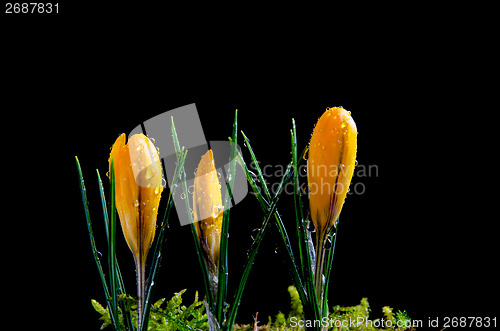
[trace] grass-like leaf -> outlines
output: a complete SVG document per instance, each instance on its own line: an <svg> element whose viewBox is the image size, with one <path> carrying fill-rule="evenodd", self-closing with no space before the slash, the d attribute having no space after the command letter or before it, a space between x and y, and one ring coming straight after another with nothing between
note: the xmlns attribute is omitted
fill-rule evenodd
<svg viewBox="0 0 500 331"><path fill-rule="evenodd" d="M102 210L103 212L103 221L104 219L106 237L108 245L110 240L109 235L109 216L105 196L104 189L100 175L99 171L96 169L100 194ZM125 294L126 292L120 269L115 255L115 260L114 262L116 267L117 285L117 291L118 295ZM134 330L130 314L122 314L125 322L125 326L127 330ZM126 310L123 302L119 303L122 312Z"/></svg>
<svg viewBox="0 0 500 331"><path fill-rule="evenodd" d="M110 213L108 235L109 233L108 250L108 264L110 280L110 294L111 300L110 311L112 312L112 316L116 319L118 315L118 280L116 262L116 214L115 187L114 164L112 160L110 170ZM119 323L115 323L115 329L119 331L120 327Z"/></svg>
<svg viewBox="0 0 500 331"><path fill-rule="evenodd" d="M301 263L304 267L303 272L303 279L306 286L310 305L312 309L314 320L321 320L321 312L314 283L314 278L311 252L313 251L310 246L312 244L307 233L307 223L304 217L304 213L301 199L301 195L298 191L299 186L298 172L297 143L296 128L294 119L292 119L291 141L294 183L294 201L298 239Z"/></svg>
<svg viewBox="0 0 500 331"><path fill-rule="evenodd" d="M80 164L78 159L79 158L75 156L76 163L78 171L79 178L79 182L82 198L89 236L93 255L99 274L105 295L107 299L109 296L109 291L104 274L100 260L99 256L100 254L97 250L93 233L92 223L91 221L86 192L83 176Z"/></svg>
<svg viewBox="0 0 500 331"><path fill-rule="evenodd" d="M237 146L237 120L238 110L236 109L233 123L231 141L231 151L229 165L229 172L227 176L227 188L224 200L224 205L223 220L221 232L219 267L218 284L216 306L216 316L220 325L224 319L227 294L228 268L228 248L229 226L230 204L231 204L232 192L235 175L236 156Z"/></svg>
<svg viewBox="0 0 500 331"><path fill-rule="evenodd" d="M244 269L233 303L229 318L228 317L227 329L231 330L236 318L237 312L247 280L262 241L269 227L271 218L275 213L278 201L283 191L284 184L290 179L289 175L291 167L288 167L281 179L276 193L273 197L270 205L264 217L264 220L251 246Z"/></svg>
<svg viewBox="0 0 500 331"><path fill-rule="evenodd" d="M174 205L173 197L178 186L179 173L184 169L184 163L187 155L187 151L179 151L177 158L177 164L174 173L173 181L170 190L168 198L167 205L157 238L156 239L154 251L148 278L146 282L146 286L144 299L143 320L143 325L147 325L148 325L151 306L150 299L158 274L159 268L162 258L162 250L165 239L165 234L168 224L171 212ZM146 326L142 328L147 330Z"/></svg>
<svg viewBox="0 0 500 331"><path fill-rule="evenodd" d="M181 187L186 198L185 199L186 209L188 212L189 224L191 231L200 268L202 273L202 277L204 285L208 307L209 310L214 311L215 309L213 300L211 295L211 291L210 280L207 267L204 260L204 254L203 249L199 241L194 223L193 216L190 211L191 209L188 197L188 190L186 180L186 175L184 169L184 167L180 167L178 176L180 181ZM171 122L172 136L173 138L175 151L177 155L181 155L184 151L184 148L181 149L176 131L174 122L171 116ZM206 315L210 315L208 311Z"/></svg>
<svg viewBox="0 0 500 331"><path fill-rule="evenodd" d="M238 156L247 175L247 179L255 194L263 211L268 210L270 203L271 195L269 191L258 161L252 148L249 140L243 132L241 132L245 142L245 144L250 154L252 163L253 163L257 172L257 177L259 180L265 195L265 198L262 193L258 188L255 180L245 164L241 155ZM285 250L288 255L288 259L287 259L289 271L295 285L299 292L302 301L306 303L307 301L307 292L306 292L301 279L299 271L300 269L296 262L291 246L289 237L284 225L278 212L274 213L275 220L274 224L280 233ZM292 162L290 162L288 166L292 167ZM305 152L305 148L302 154L302 156Z"/></svg>
<svg viewBox="0 0 500 331"><path fill-rule="evenodd" d="M85 214L90 241L93 254L100 277L106 299L111 307L109 298L111 298L110 290L109 290L100 260L99 256L100 254L97 249L95 243L89 209L85 186L80 164L78 158L75 156L76 163L78 171L80 187ZM118 330L117 328L118 322L118 314L117 309L113 309L110 313L110 318L114 327Z"/></svg>

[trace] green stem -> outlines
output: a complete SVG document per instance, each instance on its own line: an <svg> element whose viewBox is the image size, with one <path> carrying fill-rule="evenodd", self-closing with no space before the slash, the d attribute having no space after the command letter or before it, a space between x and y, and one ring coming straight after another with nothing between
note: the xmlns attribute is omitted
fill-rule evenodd
<svg viewBox="0 0 500 331"><path fill-rule="evenodd" d="M316 244L316 255L315 278L315 285L317 297L318 302L321 304L320 312L323 317L323 299L325 295L324 290L325 283L323 269L324 271L325 253L326 253L325 246L325 235L323 230L322 233L318 233Z"/></svg>
<svg viewBox="0 0 500 331"><path fill-rule="evenodd" d="M135 260L136 266L137 288L138 303L137 312L137 330L142 331L143 311L144 304L145 284L145 261L142 261L142 257Z"/></svg>
<svg viewBox="0 0 500 331"><path fill-rule="evenodd" d="M325 278L323 302L322 303L322 309L323 317L328 315L328 291L330 278L332 267L336 241L337 237L338 225L338 218L337 220L337 224L335 229L328 234L327 240L331 240L333 235L333 241L330 248L327 251L326 263L324 269Z"/></svg>

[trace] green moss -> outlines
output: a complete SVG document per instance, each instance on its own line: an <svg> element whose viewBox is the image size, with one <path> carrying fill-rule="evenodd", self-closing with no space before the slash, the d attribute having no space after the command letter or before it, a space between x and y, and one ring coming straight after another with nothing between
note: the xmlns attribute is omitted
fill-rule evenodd
<svg viewBox="0 0 500 331"><path fill-rule="evenodd" d="M182 294L187 290L182 290L174 295L165 305L166 298L162 298L153 304L150 311L149 328L148 330L157 331L182 330L208 330L207 318L204 305L202 301L198 301L198 294L196 291L194 303L187 307L182 304ZM132 317L132 324L137 325L137 299L127 295L122 295L118 297L119 303L124 303L123 307L129 312ZM101 326L101 330L111 324L111 319L108 308L104 308L100 303L93 299L91 301L93 308L102 316L98 318L104 322ZM122 330L126 330L121 308L119 314Z"/></svg>
<svg viewBox="0 0 500 331"><path fill-rule="evenodd" d="M363 298L358 305L342 307L338 305L331 308L328 322L329 324L328 330L352 331L356 330L365 331L373 331L377 330L394 331L411 330L411 328L397 327L411 324L411 319L405 311L393 312L393 308L386 306L382 308L383 319L370 320L371 309L367 298ZM184 330L208 330L208 324L203 301L198 301L198 293L196 292L194 302L188 307L182 305L182 295L187 290L183 290L174 295L168 302L164 297L153 304L150 311L149 330L155 331ZM286 314L280 312L273 318L269 317L267 325L257 325L257 330L282 331L291 331L304 330L303 323L307 323L304 319L303 306L295 286L288 286L290 297L290 311ZM127 295L120 295L118 301L122 307L131 313L133 325L137 324L137 299ZM101 316L102 323L101 330L112 324L108 308L104 307L92 298L92 306ZM255 325L235 325L234 330L244 330L251 331L255 330ZM119 314L122 330L126 330L120 308ZM362 319L363 323L354 323Z"/></svg>
<svg viewBox="0 0 500 331"><path fill-rule="evenodd" d="M358 305L343 307L339 305L332 307L329 317L324 323L328 325L328 330L355 331L353 330L368 331L381 330L394 331L411 330L411 328L405 328L404 325L411 325L411 320L405 311L393 313L393 308L386 306L382 308L383 318L379 319L371 320L369 315L371 310L367 298L363 298ZM269 318L269 324L258 328L260 330L304 330L304 325L308 323L304 318L302 305L300 301L299 295L295 287L291 286L288 288L291 299L291 309L287 319L285 321L285 314L280 312L276 316L273 323L271 316ZM308 322L313 324L313 321Z"/></svg>

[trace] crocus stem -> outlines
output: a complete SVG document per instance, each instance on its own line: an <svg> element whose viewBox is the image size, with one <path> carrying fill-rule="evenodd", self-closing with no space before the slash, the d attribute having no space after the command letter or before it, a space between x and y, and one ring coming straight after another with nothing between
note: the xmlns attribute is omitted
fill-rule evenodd
<svg viewBox="0 0 500 331"><path fill-rule="evenodd" d="M325 241L326 237L325 235L326 231L322 231L317 235L316 246L316 256L315 277L315 281L316 291L318 302L320 306L321 315L323 316L324 314L322 305L324 297L327 293L324 293L324 285L325 283L323 279L323 272L326 253L325 245Z"/></svg>
<svg viewBox="0 0 500 331"><path fill-rule="evenodd" d="M137 289L138 300L137 315L137 330L140 331L142 330L142 316L144 300L145 288L145 263L141 261L139 261L140 259L137 260L136 263Z"/></svg>

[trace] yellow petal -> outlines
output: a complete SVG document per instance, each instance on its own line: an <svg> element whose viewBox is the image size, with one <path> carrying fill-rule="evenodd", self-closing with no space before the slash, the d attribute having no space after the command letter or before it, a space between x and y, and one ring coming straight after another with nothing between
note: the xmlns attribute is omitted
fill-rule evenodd
<svg viewBox="0 0 500 331"><path fill-rule="evenodd" d="M111 172L111 160L115 158L118 154L119 150L124 146L125 146L126 141L126 137L125 133L122 133L116 140L112 147L109 159L108 158L109 165L109 169L108 176L110 176Z"/></svg>
<svg viewBox="0 0 500 331"><path fill-rule="evenodd" d="M355 165L357 145L357 128L349 112L340 107L328 108L319 119L313 131L309 146L307 169L307 173L309 189L309 201L312 221L320 233L328 232L333 226L339 215L347 193L352 177Z"/></svg>
<svg viewBox="0 0 500 331"><path fill-rule="evenodd" d="M220 241L223 213L223 208L221 198L221 187L218 179L218 175L214 163L212 149L203 155L197 168L194 182L193 201L193 209L195 225L200 241L212 264L213 270L217 270L219 258Z"/></svg>

